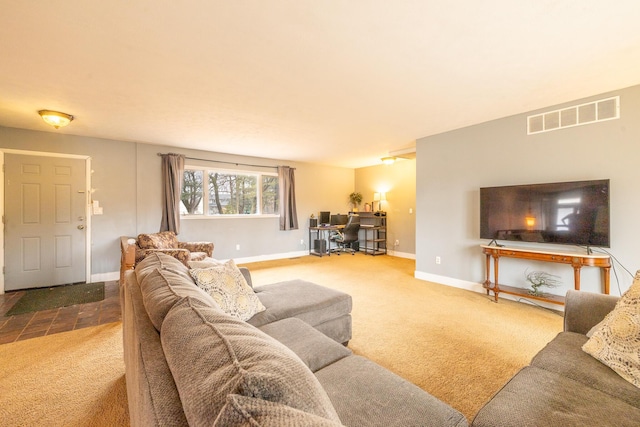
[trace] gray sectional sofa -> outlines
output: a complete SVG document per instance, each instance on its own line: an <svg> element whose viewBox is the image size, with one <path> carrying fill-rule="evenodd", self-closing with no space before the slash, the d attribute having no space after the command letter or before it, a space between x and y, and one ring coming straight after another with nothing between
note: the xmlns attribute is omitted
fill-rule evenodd
<svg viewBox="0 0 640 427"><path fill-rule="evenodd" d="M564 330L534 357L529 365L517 373L478 413L471 424L476 427L577 426L596 426L635 427L640 426L640 390L601 362L583 351L582 347L588 340L587 333L602 320L614 308L618 298L613 296L570 290L566 295Z"/></svg>
<svg viewBox="0 0 640 427"><path fill-rule="evenodd" d="M351 296L301 280L284 282L255 288L255 292L266 309L245 322L224 313L210 296L195 285L186 266L170 256L154 253L138 264L134 271L126 271L121 291L125 367L131 426L252 426L463 426L468 423L462 414L419 388L367 359L354 354L344 345L351 337ZM250 285L252 280L247 269L240 269Z"/></svg>

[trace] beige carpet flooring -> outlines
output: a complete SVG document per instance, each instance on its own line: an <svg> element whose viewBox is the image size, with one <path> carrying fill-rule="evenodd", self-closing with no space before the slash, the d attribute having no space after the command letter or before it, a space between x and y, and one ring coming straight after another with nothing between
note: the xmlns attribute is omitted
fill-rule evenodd
<svg viewBox="0 0 640 427"><path fill-rule="evenodd" d="M563 319L558 313L521 303L501 299L498 304L486 295L427 282L413 278L416 261L388 256L373 257L358 254L324 257L308 257L249 264L255 286L289 279L302 278L349 293L353 296L353 337L348 346L356 353L363 355L410 381L459 410L471 421L481 406L562 329ZM484 272L478 272L479 281Z"/></svg>
<svg viewBox="0 0 640 427"><path fill-rule="evenodd" d="M249 264L255 285L300 278L345 291L353 296L353 337L349 346L356 353L366 356L462 411L470 421L480 407L519 369L527 364L533 355L562 329L562 317L547 310L505 300L495 303L488 296L413 279L415 261L385 256L374 257L358 254L318 258L307 256L301 258ZM129 426L122 349L121 323L110 324L0 345L0 423L4 426Z"/></svg>
<svg viewBox="0 0 640 427"><path fill-rule="evenodd" d="M86 427L129 426L122 346L122 328L120 322L116 322L7 344L0 345L0 425L7 427L22 426L53 426Z"/></svg>

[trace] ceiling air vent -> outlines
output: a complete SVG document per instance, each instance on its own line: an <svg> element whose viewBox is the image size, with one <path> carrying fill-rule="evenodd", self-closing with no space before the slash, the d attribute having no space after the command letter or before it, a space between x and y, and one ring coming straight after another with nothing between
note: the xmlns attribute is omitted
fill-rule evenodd
<svg viewBox="0 0 640 427"><path fill-rule="evenodd" d="M620 116L620 96L614 97L579 105L529 116L527 119L527 134L533 134L593 123L607 120L618 119Z"/></svg>

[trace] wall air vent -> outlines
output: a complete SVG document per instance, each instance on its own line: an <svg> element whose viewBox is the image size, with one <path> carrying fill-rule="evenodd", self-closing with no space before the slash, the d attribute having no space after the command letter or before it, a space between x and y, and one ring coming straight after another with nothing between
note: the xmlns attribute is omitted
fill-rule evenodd
<svg viewBox="0 0 640 427"><path fill-rule="evenodd" d="M528 116L527 121L527 134L533 134L593 123L620 118L620 96L614 97L547 112L534 115Z"/></svg>

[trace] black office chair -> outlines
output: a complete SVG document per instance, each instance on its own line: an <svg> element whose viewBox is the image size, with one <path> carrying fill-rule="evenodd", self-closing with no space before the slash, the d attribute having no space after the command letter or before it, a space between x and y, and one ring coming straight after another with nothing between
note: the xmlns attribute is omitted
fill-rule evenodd
<svg viewBox="0 0 640 427"><path fill-rule="evenodd" d="M353 256L356 251L353 247L355 243L359 240L358 234L360 227L360 217L357 215L351 215L348 220L345 226L342 230L338 230L331 238L339 247L331 250L339 255L343 252L350 252Z"/></svg>

